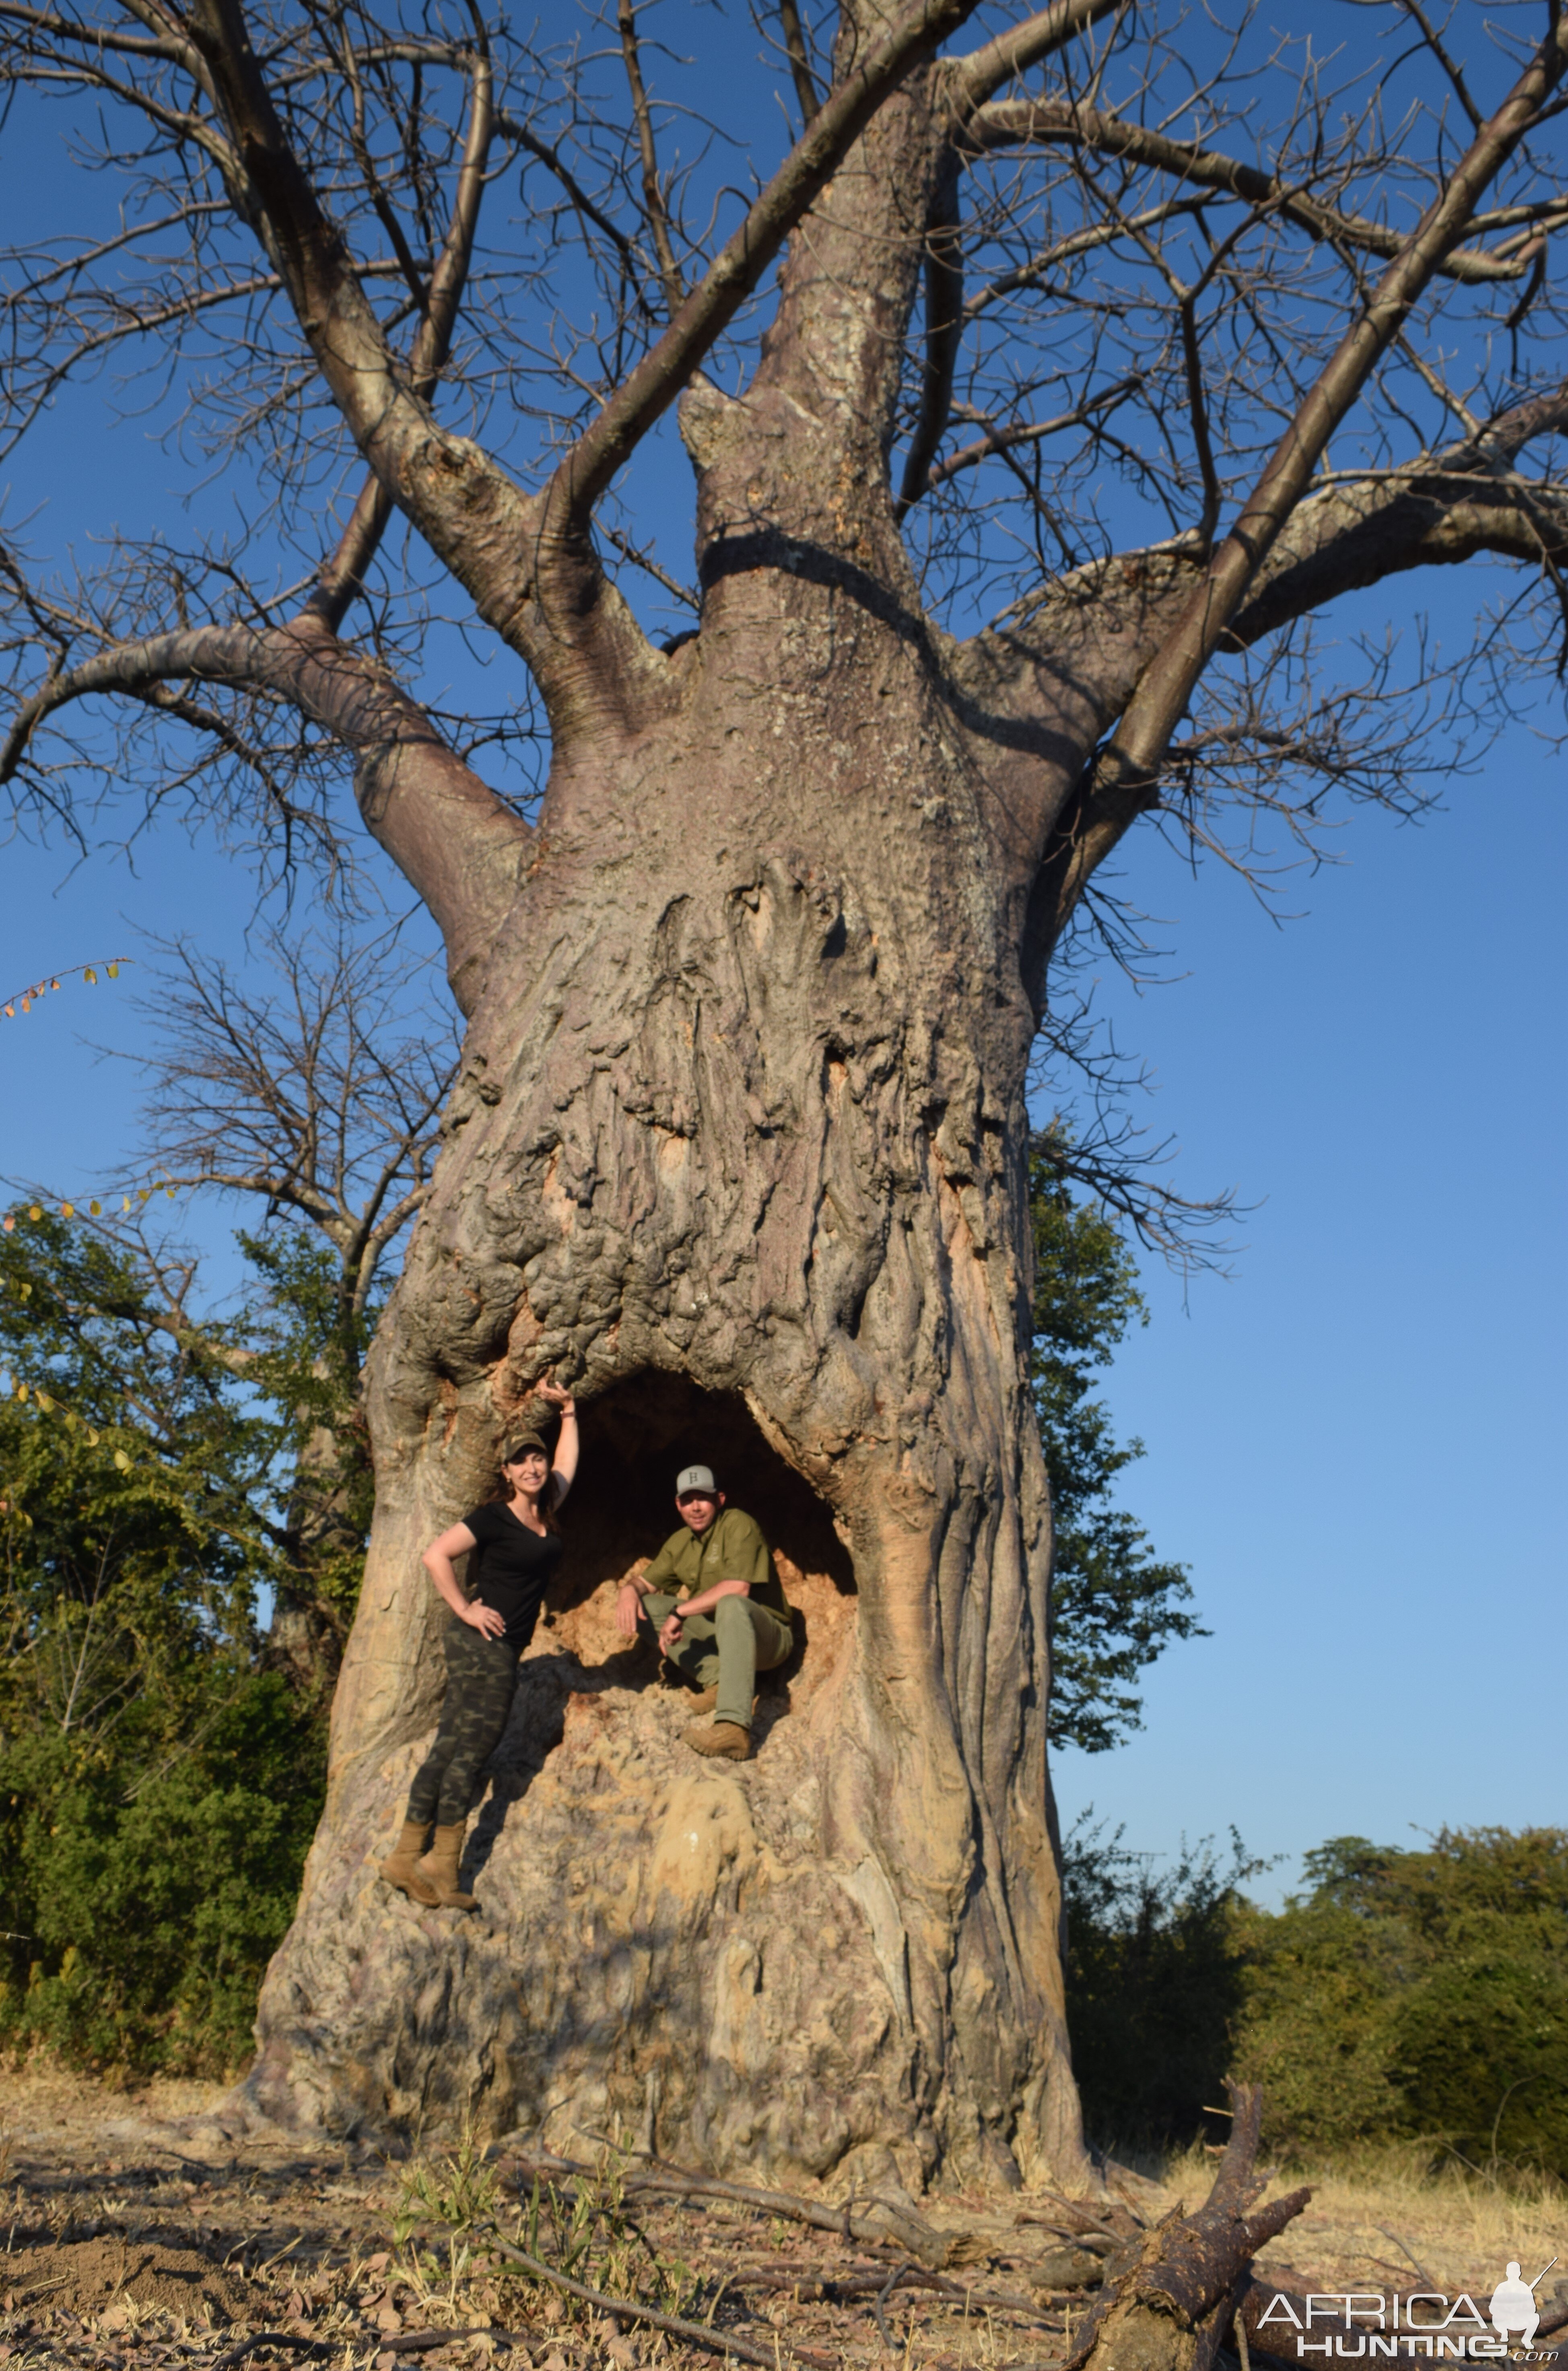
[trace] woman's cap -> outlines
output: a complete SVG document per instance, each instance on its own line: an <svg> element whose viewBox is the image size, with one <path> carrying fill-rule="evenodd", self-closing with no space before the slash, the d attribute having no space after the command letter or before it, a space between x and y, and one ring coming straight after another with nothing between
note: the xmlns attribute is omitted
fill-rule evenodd
<svg viewBox="0 0 1568 2371"><path fill-rule="evenodd" d="M715 1493L717 1488L715 1475L708 1465L695 1464L685 1469L677 1475L675 1489L677 1498L693 1492Z"/></svg>
<svg viewBox="0 0 1568 2371"><path fill-rule="evenodd" d="M502 1452L502 1464L512 1464L530 1452L538 1453L548 1462L549 1453L547 1443L537 1432L528 1431L518 1436L508 1443Z"/></svg>

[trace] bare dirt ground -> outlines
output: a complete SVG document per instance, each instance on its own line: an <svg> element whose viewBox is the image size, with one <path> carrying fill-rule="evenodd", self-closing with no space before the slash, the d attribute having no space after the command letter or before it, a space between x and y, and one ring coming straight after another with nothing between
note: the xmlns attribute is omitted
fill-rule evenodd
<svg viewBox="0 0 1568 2371"><path fill-rule="evenodd" d="M94 2371L219 2371L220 2365L317 2363L338 2371L496 2364L499 2371L709 2371L726 2359L823 2371L896 2362L904 2371L1047 2371L1066 2357L1093 2294L1064 2284L1081 2273L1097 2219L1091 2203L1026 2193L867 2203L826 2230L741 2199L645 2196L634 2169L609 2157L592 2175L543 2172L520 2149L441 2146L404 2154L360 2145L302 2147L282 2136L233 2142L209 2118L223 2095L213 2087L166 2084L132 2095L58 2075L0 2075L0 2366L94 2366ZM1568 2267L1568 2211L1552 2185L1504 2187L1460 2174L1435 2181L1395 2157L1326 2169L1307 2212L1260 2256L1260 2269L1297 2291L1466 2290L1485 2301L1511 2259L1530 2277L1555 2253ZM1147 2223L1205 2194L1213 2160L1198 2150L1149 2177L1111 2168L1112 2220ZM521 2249L599 2296L632 2300L712 2334L700 2341L617 2315L502 2257L499 2247ZM1537 2295L1544 2306L1568 2299L1568 2278L1547 2276Z"/></svg>

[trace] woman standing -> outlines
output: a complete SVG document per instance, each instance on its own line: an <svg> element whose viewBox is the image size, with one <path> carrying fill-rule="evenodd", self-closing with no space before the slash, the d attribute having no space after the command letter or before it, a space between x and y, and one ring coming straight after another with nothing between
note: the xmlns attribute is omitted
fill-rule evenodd
<svg viewBox="0 0 1568 2371"><path fill-rule="evenodd" d="M545 1592L563 1552L554 1518L574 1478L579 1450L574 1400L555 1384L541 1384L536 1394L559 1412L559 1430L553 1466L539 1434L527 1430L507 1443L499 1494L432 1542L421 1560L454 1617L444 1629L447 1683L437 1735L411 1786L401 1839L379 1872L386 1880L422 1904L471 1911L476 1898L458 1890L457 1878L470 1798L480 1769L506 1727L514 1693L519 1658L532 1637ZM467 1553L471 1558L467 1596L456 1576L453 1559ZM426 1834L433 1820L434 1834L426 1852Z"/></svg>

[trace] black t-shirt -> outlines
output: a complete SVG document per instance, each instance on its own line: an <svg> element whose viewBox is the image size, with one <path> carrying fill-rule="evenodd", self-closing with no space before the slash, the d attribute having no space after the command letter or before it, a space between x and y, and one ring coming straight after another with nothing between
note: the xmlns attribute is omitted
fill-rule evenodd
<svg viewBox="0 0 1568 2371"><path fill-rule="evenodd" d="M467 1585L470 1599L494 1608L504 1616L506 1642L521 1653L531 1641L545 1591L563 1555L562 1543L555 1532L536 1533L501 1501L490 1501L463 1519L477 1542L468 1562Z"/></svg>

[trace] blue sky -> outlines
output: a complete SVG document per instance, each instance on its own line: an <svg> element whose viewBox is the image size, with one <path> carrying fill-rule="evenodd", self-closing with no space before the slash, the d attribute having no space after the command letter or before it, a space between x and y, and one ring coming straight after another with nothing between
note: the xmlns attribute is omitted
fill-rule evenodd
<svg viewBox="0 0 1568 2371"><path fill-rule="evenodd" d="M1161 1853L1234 1823L1252 1853L1283 1857L1264 1893L1294 1882L1301 1851L1343 1832L1399 1843L1442 1824L1556 1822L1567 1817L1550 1688L1562 1658L1564 1557L1558 1466L1568 1411L1563 1003L1558 950L1568 888L1568 825L1558 757L1520 722L1420 828L1362 812L1338 836L1342 862L1292 882L1281 902L1298 917L1280 929L1217 867L1193 877L1150 835L1128 849L1124 888L1167 924L1171 982L1139 994L1107 966L1098 1000L1124 1047L1152 1065L1152 1128L1181 1139L1177 1182L1196 1196L1229 1186L1248 1205L1233 1275L1182 1280L1149 1265L1150 1325L1127 1344L1103 1386L1119 1428L1147 1444L1123 1493L1163 1555L1186 1561L1211 1638L1175 1648L1147 1679L1146 1731L1113 1754L1060 1756L1055 1775L1067 1819L1091 1804L1136 1846ZM0 995L68 964L140 951L136 932L190 931L201 947L241 960L255 893L244 857L165 827L120 857L11 840L0 869ZM0 1023L1 1169L82 1196L120 1182L134 1133L135 1070L96 1058L87 1040L135 1046L134 970L111 986L70 987L23 1021ZM110 432L92 394L50 419L10 491L13 520L52 490L32 538L54 548L94 528L178 524L187 467L133 420ZM1420 590L1451 636L1480 596L1468 571ZM21 202L48 203L48 129L36 153L12 148ZM657 548L684 575L684 477ZM235 1215L217 1207L194 1215L198 1232L220 1247Z"/></svg>
<svg viewBox="0 0 1568 2371"><path fill-rule="evenodd" d="M1155 1072L1150 1120L1181 1139L1177 1177L1190 1194L1230 1186L1249 1204L1233 1275L1181 1279L1146 1262L1151 1321L1120 1353L1105 1391L1119 1425L1147 1443L1124 1493L1164 1554L1186 1561L1212 1638L1176 1647L1148 1678L1145 1733L1111 1755L1062 1754L1055 1777L1066 1818L1090 1804L1135 1845L1163 1851L1234 1823L1255 1853L1286 1855L1274 1883L1294 1882L1299 1853L1332 1833L1359 1833L1396 1845L1443 1824L1560 1822L1566 1814L1560 1740L1534 1677L1560 1661L1564 1628L1561 1462L1568 1418L1568 1172L1561 943L1568 838L1559 758L1516 727L1441 812L1415 828L1361 813L1342 834L1343 862L1298 883L1286 901L1302 916L1280 930L1216 868L1193 879L1151 841L1128 862L1128 892L1170 922L1173 981L1138 996L1108 974L1103 1003Z"/></svg>

